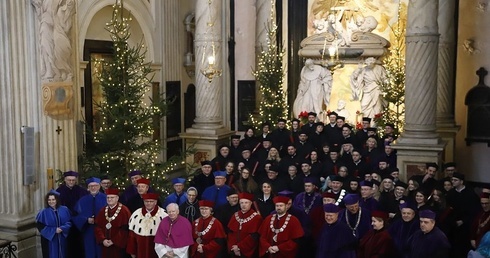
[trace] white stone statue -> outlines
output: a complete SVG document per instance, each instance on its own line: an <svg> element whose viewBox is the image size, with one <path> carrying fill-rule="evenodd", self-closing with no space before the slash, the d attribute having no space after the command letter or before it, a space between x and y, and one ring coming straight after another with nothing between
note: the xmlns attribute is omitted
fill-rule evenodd
<svg viewBox="0 0 490 258"><path fill-rule="evenodd" d="M72 74L71 48L70 32L72 25L72 19L74 12L75 0L58 0L57 9L54 21L54 39L55 43L54 47L55 59L55 66L59 69L60 73L60 77L61 81L71 81L73 75Z"/></svg>
<svg viewBox="0 0 490 258"><path fill-rule="evenodd" d="M75 5L75 0L31 0L36 9L40 24L39 28L41 68L41 77L43 81L70 81L72 78L71 46L70 33Z"/></svg>
<svg viewBox="0 0 490 258"><path fill-rule="evenodd" d="M345 120L349 122L350 122L350 113L346 108L346 104L348 103L344 100L342 99L339 99L337 104L337 108L334 111L340 116L346 117L345 118Z"/></svg>
<svg viewBox="0 0 490 258"><path fill-rule="evenodd" d="M302 111L311 112L311 111L320 114L322 111L323 104L328 106L332 87L332 76L330 70L322 66L314 64L313 59L307 59L301 73L301 80L298 89L297 96L293 105L293 112L297 118Z"/></svg>
<svg viewBox="0 0 490 258"><path fill-rule="evenodd" d="M365 117L374 118L375 115L381 113L383 109L387 104L383 97L381 89L381 85L386 79L386 71L384 67L376 63L376 59L372 57L368 57L364 62L365 65L360 64L358 68L353 72L350 78L350 82L352 91L352 100L360 100L361 107L361 111Z"/></svg>
<svg viewBox="0 0 490 258"><path fill-rule="evenodd" d="M55 10L53 10L52 6L52 1L46 0L33 0L32 3L34 6L40 23L39 29L40 47L39 47L41 63L40 66L41 78L44 80L51 80L58 75L58 70L54 63L54 39L53 35L54 31L54 18L53 14Z"/></svg>

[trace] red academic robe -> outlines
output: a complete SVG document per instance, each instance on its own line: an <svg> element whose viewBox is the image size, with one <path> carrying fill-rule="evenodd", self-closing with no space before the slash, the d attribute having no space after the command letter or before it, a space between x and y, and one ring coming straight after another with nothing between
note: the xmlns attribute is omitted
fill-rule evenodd
<svg viewBox="0 0 490 258"><path fill-rule="evenodd" d="M147 211L144 207L138 209L133 213L129 222L129 235L128 242L126 250L128 254L135 255L139 258L159 258L155 251L155 244L154 240L156 232L160 223L163 218L167 216L165 212L162 208L157 206L150 213L150 217L146 217Z"/></svg>
<svg viewBox="0 0 490 258"><path fill-rule="evenodd" d="M193 224L193 235L194 243L191 247L191 257L217 257L221 254L224 242L226 238L226 234L222 225L220 221L211 216L205 219L201 218L196 219ZM196 241L198 237L197 232L201 232L206 231L208 226L209 226L212 220L213 223L207 232L200 236L203 246L203 253L197 252L197 248L199 244Z"/></svg>
<svg viewBox="0 0 490 258"><path fill-rule="evenodd" d="M371 229L360 241L357 258L365 258L396 257L395 246L393 241L388 231L383 229L378 231Z"/></svg>
<svg viewBox="0 0 490 258"><path fill-rule="evenodd" d="M262 217L256 212L252 209L251 209L245 213L241 211L235 212L230 219L228 226L229 232L227 237L228 251L229 253L233 245L237 245L241 253L241 257L256 257L256 253L258 246L258 231L262 221ZM239 220L243 220L240 230L240 225Z"/></svg>
<svg viewBox="0 0 490 258"><path fill-rule="evenodd" d="M470 233L470 240L475 240L476 242L476 246L478 247L483 236L486 232L490 231L490 211L488 212L481 211L475 218L472 225Z"/></svg>
<svg viewBox="0 0 490 258"><path fill-rule="evenodd" d="M259 256L281 258L293 258L296 256L298 245L295 240L303 236L304 232L299 221L296 217L287 213L278 220L277 218L277 214L269 215L263 222L259 230L260 237L259 252ZM288 224L283 229L283 231L277 234L277 243L272 238L276 235L271 228L271 220L274 219L273 225L274 229L281 229L285 224L288 217L289 219ZM267 253L268 248L272 246L276 246L279 248L279 252L272 254Z"/></svg>
<svg viewBox="0 0 490 258"><path fill-rule="evenodd" d="M118 208L119 205L122 205L119 213L114 220L111 221L111 228L107 230L106 226L108 222L105 215L105 210L107 206L101 209L96 217L95 235L97 243L102 246L102 258L125 258L126 253L125 251L127 243L128 237L128 224L131 214L128 208L122 204L118 203L113 209L109 209L108 214L109 218L113 216ZM114 244L109 247L105 247L102 243L104 239L110 239Z"/></svg>
<svg viewBox="0 0 490 258"><path fill-rule="evenodd" d="M323 206L319 206L312 209L309 215L310 215L312 231L312 237L315 243L317 243L321 233L322 229L326 222L325 221L325 214L323 208Z"/></svg>

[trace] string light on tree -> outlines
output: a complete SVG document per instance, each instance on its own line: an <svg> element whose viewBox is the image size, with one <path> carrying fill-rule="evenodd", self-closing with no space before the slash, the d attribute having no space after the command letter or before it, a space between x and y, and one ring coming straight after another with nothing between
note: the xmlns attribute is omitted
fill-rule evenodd
<svg viewBox="0 0 490 258"><path fill-rule="evenodd" d="M275 7L272 0L271 15L271 22L267 28L267 33L268 35L266 48L261 51L257 58L258 62L256 69L252 72L259 86L260 102L258 115L256 114L251 114L249 118L249 124L254 127L257 132L260 128L261 124L265 122L277 121L280 118L288 119L288 111L287 96L283 90L283 82L284 76L283 61L285 53L285 50L279 48L276 42L277 26L274 21L275 19L274 11Z"/></svg>
<svg viewBox="0 0 490 258"><path fill-rule="evenodd" d="M153 77L153 71L149 62L145 61L146 49L142 44L138 44L134 47L130 47L128 43L131 34L129 24L132 20L131 15L124 16L123 1L118 0L113 7L113 13L111 21L106 24L106 29L110 34L113 44L114 54L112 60L94 60L95 72L103 92L103 101L94 104L101 121L98 129L92 133L95 147L85 152L83 166L85 176L99 176L106 174L112 178L115 186L121 189L130 182L126 174L133 170L141 170L152 182L152 187L161 192L167 192L168 182L165 174L175 169L177 165L181 163L182 157L175 157L164 163L159 161L159 156L163 149L162 140L152 140L154 129L153 124L155 117L163 117L166 112L166 101L163 97L156 100L147 98L147 94L150 90Z"/></svg>
<svg viewBox="0 0 490 258"><path fill-rule="evenodd" d="M380 82L380 83L384 98L388 103L381 114L377 114L374 119L382 134L385 123L393 123L395 126L395 132L398 136L403 130L405 115L405 108L404 104L405 98L405 39L406 18L401 18L402 7L406 6L400 1L397 12L397 24L391 28L391 42L392 42L389 54L383 61L383 66L385 67L387 74L386 80Z"/></svg>

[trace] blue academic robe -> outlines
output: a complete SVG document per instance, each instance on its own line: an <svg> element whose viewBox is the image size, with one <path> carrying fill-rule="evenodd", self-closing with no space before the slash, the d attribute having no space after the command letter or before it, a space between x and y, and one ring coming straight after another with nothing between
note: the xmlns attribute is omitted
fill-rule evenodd
<svg viewBox="0 0 490 258"><path fill-rule="evenodd" d="M85 255L86 258L101 258L101 246L96 243L94 231L96 225L88 223L88 218L95 217L101 209L105 206L107 202L105 194L100 192L93 196L90 194L83 197L79 200L75 207L76 216L72 218L72 221L82 234L84 243Z"/></svg>
<svg viewBox="0 0 490 258"><path fill-rule="evenodd" d="M330 224L325 223L322 229L319 240L317 244L316 258L356 258L356 250L357 240L352 233L349 227L345 223L337 222Z"/></svg>
<svg viewBox="0 0 490 258"><path fill-rule="evenodd" d="M215 204L215 208L225 204L228 202L226 198L227 197L227 193L230 188L229 186L225 185L218 187L215 185L213 185L206 188L202 195L202 199L205 200L209 200L214 202Z"/></svg>
<svg viewBox="0 0 490 258"><path fill-rule="evenodd" d="M168 204L172 203L176 203L180 206L182 204L186 202L187 198L187 193L185 192L183 192L180 196L175 192L167 196L164 202L164 206L162 207L166 208Z"/></svg>
<svg viewBox="0 0 490 258"><path fill-rule="evenodd" d="M341 211L340 211L338 220L343 223L347 225L348 222L352 228L351 233L355 230L355 235L359 241L371 228L372 219L371 217L371 213L369 210L360 208L361 213L361 217L359 221L359 225L356 227L359 211L356 215L351 213L345 209ZM347 215L347 220L346 217L346 213Z"/></svg>
<svg viewBox="0 0 490 258"><path fill-rule="evenodd" d="M49 207L42 210L37 214L36 219L37 224L41 235L44 240L48 241L47 245L49 252L49 258L62 258L66 257L66 237L68 236L69 230L71 226L71 217L70 212L66 206L60 206L56 211ZM59 226L63 231L57 235L56 230Z"/></svg>

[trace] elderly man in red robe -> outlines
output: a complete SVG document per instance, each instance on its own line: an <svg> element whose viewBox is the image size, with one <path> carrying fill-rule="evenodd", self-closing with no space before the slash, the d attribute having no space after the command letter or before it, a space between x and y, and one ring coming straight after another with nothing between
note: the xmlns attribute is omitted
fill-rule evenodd
<svg viewBox="0 0 490 258"><path fill-rule="evenodd" d="M95 218L96 218L95 236L98 244L102 244L102 258L124 258L128 255L125 251L128 237L128 222L131 214L128 208L122 204L118 202L119 198L119 191L116 189L106 189L107 201L107 206L99 211Z"/></svg>
<svg viewBox="0 0 490 258"><path fill-rule="evenodd" d="M206 200L201 200L199 203L199 208L201 217L195 220L193 226L193 233L194 243L191 247L191 257L212 257L217 258L222 257L224 249L226 237L226 234L220 221L212 216L214 204L214 202Z"/></svg>
<svg viewBox="0 0 490 258"><path fill-rule="evenodd" d="M193 245L192 230L192 226L189 220L179 214L179 206L175 203L170 203L166 208L168 215L160 223L155 236L155 250L158 256L158 257L173 258L187 258L189 253L189 246Z"/></svg>
<svg viewBox="0 0 490 258"><path fill-rule="evenodd" d="M259 256L263 257L294 258L298 250L298 246L297 241L302 237L304 233L299 220L287 212L287 203L289 202L290 198L286 196L278 196L273 198L275 205L276 214L272 214L266 217L259 230L260 237L259 248Z"/></svg>
<svg viewBox="0 0 490 258"><path fill-rule="evenodd" d="M156 205L159 198L159 195L155 193L147 193L141 195L144 202L144 207L137 209L131 216L129 223L129 235L128 244L126 250L133 258L137 257L140 258L158 258L158 257L154 249L155 245L154 240L158 227L163 218L168 216L164 209Z"/></svg>
<svg viewBox="0 0 490 258"><path fill-rule="evenodd" d="M254 198L254 195L249 193L239 193L239 200L240 210L233 214L228 225L229 232L227 238L228 251L231 252L231 257L257 257L258 243L259 236L258 231L262 221L262 218L255 210L251 209Z"/></svg>

